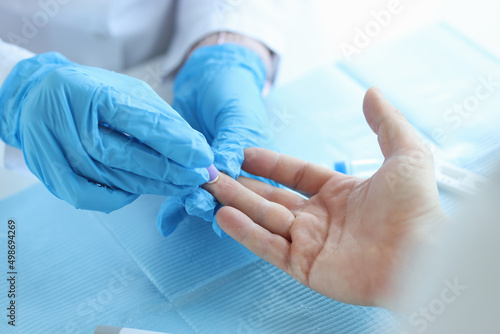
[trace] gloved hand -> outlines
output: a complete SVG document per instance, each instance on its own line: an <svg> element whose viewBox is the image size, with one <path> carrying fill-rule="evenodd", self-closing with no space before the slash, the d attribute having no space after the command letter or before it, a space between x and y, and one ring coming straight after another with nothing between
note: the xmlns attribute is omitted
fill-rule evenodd
<svg viewBox="0 0 500 334"><path fill-rule="evenodd" d="M0 90L0 136L7 144L22 149L28 167L45 185L53 194L78 208L110 212L135 200L139 194L180 195L191 193L208 180L207 167L213 163L213 154L203 135L193 129L144 82L127 76L101 69L78 65L55 53L46 53L20 62L12 71Z"/></svg>
<svg viewBox="0 0 500 334"><path fill-rule="evenodd" d="M174 85L174 101L172 106L185 118L192 127L203 133L212 147L215 158L215 166L221 171L236 179L240 174L240 168L244 158L243 151L249 147L267 146L270 137L268 123L267 112L263 102L262 91L266 78L266 70L263 62L255 52L245 47L234 44L224 44L199 48L193 52L176 77ZM220 235L224 234L215 221L215 213L220 204L207 192L200 188L196 191L182 198L167 198L158 216L157 226L162 234L166 236L171 233L182 219L188 215L198 216L212 223L215 231Z"/></svg>

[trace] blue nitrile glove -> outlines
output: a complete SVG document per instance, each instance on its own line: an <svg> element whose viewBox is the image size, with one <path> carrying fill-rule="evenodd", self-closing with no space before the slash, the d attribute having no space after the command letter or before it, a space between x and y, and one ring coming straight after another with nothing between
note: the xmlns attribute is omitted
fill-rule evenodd
<svg viewBox="0 0 500 334"><path fill-rule="evenodd" d="M58 53L47 53L19 62L12 71L0 90L0 136L7 144L22 149L28 167L45 185L53 194L78 208L110 212L131 202L143 193L180 196L191 193L208 180L207 167L213 163L213 154L203 135L196 131L144 82L124 75L101 69L78 65L69 61Z"/></svg>
<svg viewBox="0 0 500 334"><path fill-rule="evenodd" d="M266 145L270 140L267 113L262 96L262 91L266 78L266 70L263 62L257 54L248 48L234 44L224 44L199 48L193 52L176 77L174 85L174 98L173 107L196 129L203 133L212 147L215 158L215 166L221 171L236 179L240 174L240 170L244 157L243 152L245 148ZM200 187L197 191L182 198L168 198L159 213L157 224L160 231L165 236L171 233L185 216L196 216L212 223L215 231L220 235L223 233L218 226L214 217L219 203L207 192Z"/></svg>

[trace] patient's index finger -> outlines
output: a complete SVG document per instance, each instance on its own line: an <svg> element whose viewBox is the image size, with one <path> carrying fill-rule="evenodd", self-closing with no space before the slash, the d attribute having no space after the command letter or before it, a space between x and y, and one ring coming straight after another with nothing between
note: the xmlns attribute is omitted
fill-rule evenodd
<svg viewBox="0 0 500 334"><path fill-rule="evenodd" d="M272 151L260 148L250 148L245 150L245 159L242 168L249 173L267 178L310 196L316 194L327 181L337 173L321 166L320 166L289 156Z"/></svg>
<svg viewBox="0 0 500 334"><path fill-rule="evenodd" d="M233 207L242 212L255 222L271 232L280 235L286 239L290 239L289 231L295 217L290 210L280 204L269 201L223 173L219 173L219 179L212 184L205 184L203 187L213 195L221 204Z"/></svg>

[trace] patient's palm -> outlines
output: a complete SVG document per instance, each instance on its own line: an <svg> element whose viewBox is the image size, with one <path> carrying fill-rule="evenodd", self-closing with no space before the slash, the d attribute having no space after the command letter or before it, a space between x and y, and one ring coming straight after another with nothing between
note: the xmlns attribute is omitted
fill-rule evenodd
<svg viewBox="0 0 500 334"><path fill-rule="evenodd" d="M390 278L396 268L404 263L402 257L406 255L405 246L417 238L422 228L422 215L431 216L440 212L434 189L419 181L419 177L428 177L427 161L420 166L416 165L406 176L398 172L405 159L389 159L373 177L367 180L335 174L321 189L318 194L311 197L301 212L298 213L290 231L291 240L290 274L315 290L338 300L347 300L351 303L365 303L390 293Z"/></svg>

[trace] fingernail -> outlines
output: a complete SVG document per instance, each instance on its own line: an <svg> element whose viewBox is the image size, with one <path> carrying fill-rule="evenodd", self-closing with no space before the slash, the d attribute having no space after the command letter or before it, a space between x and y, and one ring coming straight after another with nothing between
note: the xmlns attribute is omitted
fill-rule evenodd
<svg viewBox="0 0 500 334"><path fill-rule="evenodd" d="M219 172L216 167L212 164L212 165L207 168L207 169L209 173L209 181L206 183L210 184L214 183L218 180L219 174Z"/></svg>

